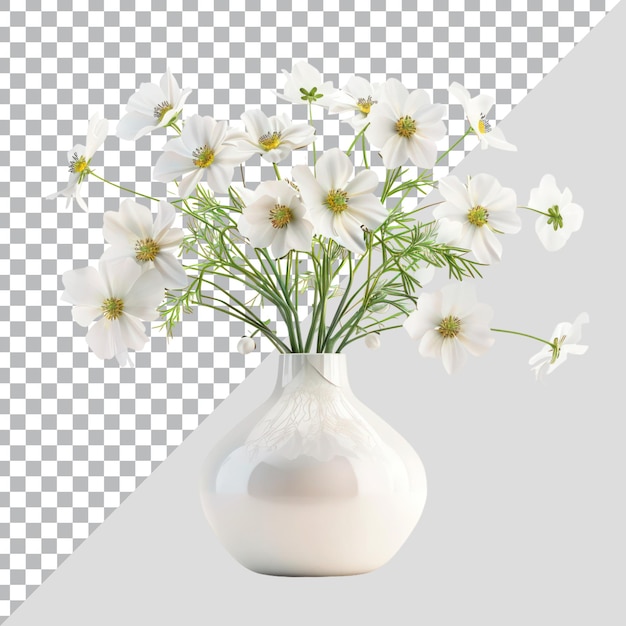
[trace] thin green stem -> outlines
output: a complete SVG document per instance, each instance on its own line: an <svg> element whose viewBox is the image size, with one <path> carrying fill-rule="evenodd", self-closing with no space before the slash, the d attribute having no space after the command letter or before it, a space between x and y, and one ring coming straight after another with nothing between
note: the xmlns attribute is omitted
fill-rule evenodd
<svg viewBox="0 0 626 626"><path fill-rule="evenodd" d="M143 194L134 190L124 187L118 184L112 182L96 174L93 170L89 170L89 174L92 175L99 180L117 188L135 195L140 196L155 202L159 201L159 200L151 196Z"/></svg>
<svg viewBox="0 0 626 626"><path fill-rule="evenodd" d="M361 136L362 144L362 150L364 162L366 169L369 169L369 166L367 158L366 149L366 145L365 136L363 135Z"/></svg>
<svg viewBox="0 0 626 626"><path fill-rule="evenodd" d="M525 206L519 206L516 208L528 210L547 217L551 217L552 216L548 213L529 207Z"/></svg>
<svg viewBox="0 0 626 626"><path fill-rule="evenodd" d="M525 333L503 329L491 328L490 331L497 332L517 335L533 339L540 342L548 345L554 348L554 343L538 337Z"/></svg>
<svg viewBox="0 0 626 626"><path fill-rule="evenodd" d="M313 150L314 164L314 174L316 174L317 154L316 146L316 142L314 141L313 140L312 146ZM309 114L309 124L315 128L313 120L312 108L312 104L310 100L309 100L308 104Z"/></svg>
<svg viewBox="0 0 626 626"><path fill-rule="evenodd" d="M273 166L277 180L281 180L281 176L277 165L276 163L273 163Z"/></svg>
<svg viewBox="0 0 626 626"><path fill-rule="evenodd" d="M369 126L370 124L368 123L356 134L353 141L346 152L346 156L350 156L360 136L364 135L364 134L366 130Z"/></svg>
<svg viewBox="0 0 626 626"><path fill-rule="evenodd" d="M444 152L439 156L434 165L436 165L448 154L458 145L472 132L471 125L466 131L464 135L463 135L451 146Z"/></svg>

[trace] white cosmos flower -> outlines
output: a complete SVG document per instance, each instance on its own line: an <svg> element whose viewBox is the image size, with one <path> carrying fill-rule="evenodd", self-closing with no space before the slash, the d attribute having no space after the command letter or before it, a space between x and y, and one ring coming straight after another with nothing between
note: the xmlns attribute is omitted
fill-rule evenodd
<svg viewBox="0 0 626 626"><path fill-rule="evenodd" d="M479 174L470 178L466 187L455 175L446 177L439 181L439 190L446 200L433 211L434 217L439 220L439 240L449 244L470 249L480 263L488 264L500 260L502 252L502 245L494 233L517 233L521 227L521 220L516 211L517 207L516 193L513 189L503 187L493 176L486 174Z"/></svg>
<svg viewBox="0 0 626 626"><path fill-rule="evenodd" d="M403 325L412 339L420 340L419 351L423 356L441 358L446 371L451 374L458 370L466 361L466 351L475 356L483 354L494 342L490 329L490 323L494 313L488 305L477 303L475 291L472 285L465 283L455 283L443 287L439 293L424 293L419 297L417 310L411 313Z"/></svg>
<svg viewBox="0 0 626 626"><path fill-rule="evenodd" d="M154 221L150 210L131 199L126 199L121 204L118 212L108 211L103 214L103 229L105 240L111 245L104 253L101 258L105 260L111 260L123 258L132 258L144 269L156 268L163 279L166 288L181 288L188 284L187 276L180 262L175 256L183 239L183 231L179 228L171 228L177 213L174 206L164 201L159 201L159 211Z"/></svg>
<svg viewBox="0 0 626 626"><path fill-rule="evenodd" d="M108 133L108 120L101 118L100 114L96 113L91 118L89 122L86 140L86 145L76 144L68 154L70 177L67 187L49 196L45 199L54 199L61 196L67 197L66 208L71 204L73 198L85 212L89 209L80 194L80 186L89 173L89 165L93 156L105 141Z"/></svg>
<svg viewBox="0 0 626 626"><path fill-rule="evenodd" d="M97 320L89 329L86 336L87 344L100 359L109 359L116 357L121 366L128 362L128 349L140 350L148 340L142 320L151 321L158 317L157 307L163 299L164 289L162 277L155 269L144 271L131 259L125 258L117 261L100 261L98 271L93 266L65 272L62 278L65 289L62 298L74 305L72 312L74 321L86 327Z"/></svg>
<svg viewBox="0 0 626 626"><path fill-rule="evenodd" d="M413 164L423 168L433 168L437 157L436 142L444 137L446 129L442 119L445 109L443 105L431 104L428 94L420 89L410 92L397 79L389 79L384 85L379 102L372 110L367 120L371 123L365 132L368 141L374 146L379 148L385 167L391 169L403 166L409 158Z"/></svg>
<svg viewBox="0 0 626 626"><path fill-rule="evenodd" d="M485 94L480 94L473 98L470 95L469 91L459 83L455 82L449 86L449 91L460 103L463 107L466 116L473 131L479 138L482 149L486 149L490 146L504 150L513 151L517 150L516 146L506 141L504 135L500 129L492 125L485 117L494 104L494 98Z"/></svg>
<svg viewBox="0 0 626 626"><path fill-rule="evenodd" d="M235 137L239 138L245 143L246 147L252 149L270 163L278 163L287 157L294 150L303 147L315 141L315 129L307 123L293 123L286 114L268 117L261 110L254 110L243 113L241 117L246 126L247 133L242 133Z"/></svg>
<svg viewBox="0 0 626 626"><path fill-rule="evenodd" d="M178 188L179 197L188 197L205 175L208 183L212 190L225 193L233 177L234 167L250 157L254 153L226 143L229 139L227 122L216 122L212 117L193 115L185 124L180 136L169 140L164 147L164 152L159 158L154 168L153 174L156 181L169 182L182 176L183 178Z"/></svg>
<svg viewBox="0 0 626 626"><path fill-rule="evenodd" d="M291 250L310 250L312 241L313 225L305 218L306 208L299 198L296 190L286 182L282 181L267 181L259 184L251 200L244 209L238 223L238 227L241 234L248 238L252 246L256 248L265 248L271 246L272 253L275 258L283 257Z"/></svg>
<svg viewBox="0 0 626 626"><path fill-rule="evenodd" d="M349 112L353 115L346 120L356 131L360 131L369 120L369 115L373 107L377 104L382 85L373 85L363 78L358 76L353 76L334 98L332 103L329 108L329 113L340 113Z"/></svg>
<svg viewBox="0 0 626 626"><path fill-rule="evenodd" d="M354 168L350 158L338 148L333 148L322 155L317 162L315 178L307 166L300 165L293 168L293 173L305 204L309 210L309 215L317 233L336 240L347 249L357 253L362 253L366 250L362 227L372 230L377 229L387 217L387 211L374 194L378 184L378 176L372 170L363 170L353 178Z"/></svg>
<svg viewBox="0 0 626 626"><path fill-rule="evenodd" d="M545 375L549 374L566 360L568 354L577 355L583 355L587 350L589 346L577 344L582 334L581 329L582 325L589 322L589 317L587 313L581 313L573 323L563 322L557 325L551 336L554 343L553 348L545 344L540 352L533 356L529 361L531 368L535 373L537 379L541 379Z"/></svg>
<svg viewBox="0 0 626 626"><path fill-rule="evenodd" d="M285 84L283 94L277 93L277 97L295 104L301 104L310 102L323 106L327 106L333 101L330 97L336 95L337 89L333 87L332 82L324 82L320 73L316 68L307 62L303 61L299 61L293 65L291 74L284 70L282 71L287 80Z"/></svg>
<svg viewBox="0 0 626 626"><path fill-rule="evenodd" d="M577 231L581 228L584 214L583 208L572 202L572 194L568 187L562 192L558 189L555 179L552 175L545 175L541 180L538 188L531 189L528 207L548 215L540 215L535 226L537 235L546 249L550 251L556 251L563 247L573 232Z"/></svg>
<svg viewBox="0 0 626 626"><path fill-rule="evenodd" d="M162 77L159 85L151 83L142 83L139 88L130 98L126 106L127 113L118 123L116 133L119 138L130 140L136 140L158 128L165 127L177 117L190 93L190 89L181 90L169 67Z"/></svg>

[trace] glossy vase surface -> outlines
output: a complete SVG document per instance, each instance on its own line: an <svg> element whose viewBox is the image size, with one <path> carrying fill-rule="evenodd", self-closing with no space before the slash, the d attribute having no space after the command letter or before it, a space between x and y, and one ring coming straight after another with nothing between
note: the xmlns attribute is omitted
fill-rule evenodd
<svg viewBox="0 0 626 626"><path fill-rule="evenodd" d="M386 563L401 547L417 523L426 501L426 477L420 458L405 439L355 397L349 386L345 354L280 354L276 387L270 397L214 446L202 468L201 493L204 511L217 536L233 557L246 567L258 573L291 576L322 576L366 573Z"/></svg>

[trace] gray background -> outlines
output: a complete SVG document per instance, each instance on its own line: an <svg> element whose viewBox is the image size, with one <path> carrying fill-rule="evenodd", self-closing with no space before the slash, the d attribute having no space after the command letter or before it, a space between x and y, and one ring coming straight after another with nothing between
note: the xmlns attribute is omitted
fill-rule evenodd
<svg viewBox="0 0 626 626"><path fill-rule="evenodd" d="M525 363L539 346L502 336L489 354L471 363L459 377L447 377L438 363L424 361L402 333L384 336L381 350L372 354L358 346L351 350L351 374L355 391L416 446L428 471L430 494L423 520L396 560L376 573L348 579L300 580L265 578L246 572L226 555L203 521L197 498L197 469L211 441L251 408L251 397L265 394L273 381L274 356L246 380L125 503L10 620L11 624L55 623L78 624L205 622L212 619L235 624L254 618L260 623L373 623L484 624L623 623L625 615L617 594L623 590L624 516L623 407L618 398L621 369L616 365L625 340L620 335L619 254L624 223L620 187L624 158L618 154L625 134L617 115L624 102L624 86L615 80L611 59L624 59L623 28L626 18L623 2L501 125L520 153L477 152L463 162L457 173L488 171L517 190L522 203L544 173L552 172L561 186L569 185L587 211L585 226L559 255L547 254L534 237L532 216L526 216L523 234L506 239L504 261L487 272L488 280L479 285L481 299L495 307L497 325L548 335L558 321L571 320L582 310L590 312L592 323L584 332L589 354L567 363L543 385L536 385ZM121 383L147 384L173 363L157 348L130 375L85 359L84 341L77 335L62 368L49 366L62 383L60 369L69 369L75 378L66 412L72 419L61 429L46 397L19 398L19 378L11 379L12 413L8 451L13 470L29 459L12 458L21 441L40 448L27 421L38 416L33 402L40 402L39 429L52 430L73 457L68 502L43 507L44 494L64 492L58 485L47 489L41 461L39 509L30 489L11 472L3 512L10 511L11 529L31 530L27 503L31 495L32 510L68 508L71 522L54 521L60 537L51 551L38 543L43 557L71 552L63 536L74 546L81 536L72 533L92 530L97 524L71 518L77 508L104 513L106 506L76 483L81 435L90 444L93 432L119 429L120 415L134 421L138 401ZM88 216L74 212L68 221L62 207L32 206L42 212L38 228L58 226L56 246L69 245L82 227L95 241L102 207L117 208L113 195ZM28 340L36 343L45 323L60 337L57 350L74 331L52 300L39 305L41 320L28 320ZM154 423L125 425L124 430L182 432L183 404L155 407ZM28 563L26 541L9 536L11 588L29 586L12 571L43 571L42 559ZM172 448L156 440L142 466L137 459L128 469L131 480L149 473ZM11 233L41 231L23 229L35 212L12 200ZM77 267L98 256L98 244L70 246ZM36 368L34 359L50 351L30 345L29 368L11 360L11 375ZM11 259L19 259L22 251L42 260L45 254L11 239ZM23 293L35 294L32 267L22 271ZM17 298L11 307L11 325L28 303ZM89 381L89 398L71 394ZM20 507L15 494L23 494L23 520L12 512ZM77 104L76 119L87 119L87 106ZM202 353L202 342L196 341L184 354ZM91 183L90 196L103 198L105 191ZM181 428L167 420L179 410ZM85 506L70 498L89 493ZM101 492L126 493L119 484ZM88 404L102 392L102 406ZM19 185L19 172L11 173L12 185ZM95 436L90 451L103 446ZM53 175L64 180L64 167Z"/></svg>

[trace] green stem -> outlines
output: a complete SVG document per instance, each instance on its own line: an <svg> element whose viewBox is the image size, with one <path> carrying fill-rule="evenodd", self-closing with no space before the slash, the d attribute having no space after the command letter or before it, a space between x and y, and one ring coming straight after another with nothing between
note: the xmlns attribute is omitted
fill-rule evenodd
<svg viewBox="0 0 626 626"><path fill-rule="evenodd" d="M277 180L281 180L281 176L277 165L276 163L273 163L273 166Z"/></svg>
<svg viewBox="0 0 626 626"><path fill-rule="evenodd" d="M530 207L522 206L518 206L517 208L519 209L523 209L531 211L541 215L543 215L549 218L551 215L547 213Z"/></svg>
<svg viewBox="0 0 626 626"><path fill-rule="evenodd" d="M460 137L457 141L444 152L439 156L435 163L435 165L437 164L458 145L472 132L471 125L466 131L464 135Z"/></svg>
<svg viewBox="0 0 626 626"><path fill-rule="evenodd" d="M346 152L346 155L349 156L351 155L352 151L356 144L360 136L364 135L364 134L366 130L369 126L370 124L368 123L356 134L353 141L350 146Z"/></svg>
<svg viewBox="0 0 626 626"><path fill-rule="evenodd" d="M316 147L316 143L317 142L313 141L312 146L313 150L314 162L314 174L316 175L317 154ZM312 104L310 100L309 100L308 104L309 112L309 124L315 128L313 121L312 108Z"/></svg>
<svg viewBox="0 0 626 626"><path fill-rule="evenodd" d="M507 330L503 329L491 328L490 330L494 332L498 332L517 335L533 339L540 342L548 345L554 348L554 343L538 337L529 334L516 331Z"/></svg>
<svg viewBox="0 0 626 626"><path fill-rule="evenodd" d="M362 140L362 149L364 162L366 169L369 169L369 166L367 158L366 149L366 144L365 137L363 134L361 138Z"/></svg>
<svg viewBox="0 0 626 626"><path fill-rule="evenodd" d="M92 175L99 180L126 192L143 197L152 201L160 201L155 198L127 188L112 182L96 174L93 170L89 170L89 174Z"/></svg>

